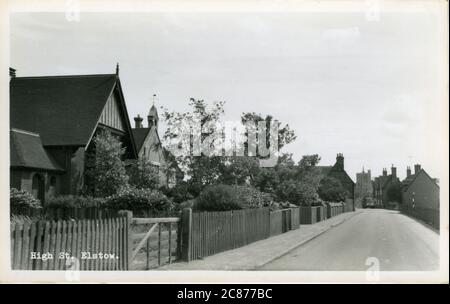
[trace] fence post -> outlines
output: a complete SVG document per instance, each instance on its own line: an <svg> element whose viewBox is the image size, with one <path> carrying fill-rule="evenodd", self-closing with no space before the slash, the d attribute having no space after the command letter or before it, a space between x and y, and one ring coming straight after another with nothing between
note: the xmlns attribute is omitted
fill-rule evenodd
<svg viewBox="0 0 450 304"><path fill-rule="evenodd" d="M131 226L133 215L132 211L125 210L121 210L117 213L121 216L124 216L126 221L125 226L126 230L125 235L126 239L124 243L125 243L125 251L127 256L126 257L125 261L126 263L125 270L130 270L132 265L133 240Z"/></svg>
<svg viewBox="0 0 450 304"><path fill-rule="evenodd" d="M191 245L192 223L192 209L190 208L186 208L182 210L181 221L182 229L181 233L182 241L181 256L184 261L189 262L191 259Z"/></svg>

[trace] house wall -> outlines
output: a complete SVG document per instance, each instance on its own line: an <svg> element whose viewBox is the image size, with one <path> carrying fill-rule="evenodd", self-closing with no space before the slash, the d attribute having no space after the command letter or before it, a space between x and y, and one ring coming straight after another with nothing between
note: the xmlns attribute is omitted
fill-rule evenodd
<svg viewBox="0 0 450 304"><path fill-rule="evenodd" d="M74 195L79 194L83 191L84 187L84 178L85 156L85 151L84 147L46 147L46 150L53 158L65 171L59 178L60 188L60 194L65 195L72 194Z"/></svg>
<svg viewBox="0 0 450 304"><path fill-rule="evenodd" d="M33 178L37 173L42 177L44 185L44 204L52 197L60 194L61 190L61 175L55 172L49 171L39 171L28 169L22 169L12 168L10 171L11 180L10 178L10 187L15 188L19 190L24 190L30 193L33 193L32 188L32 184ZM51 184L52 178L54 178L55 184L53 185Z"/></svg>
<svg viewBox="0 0 450 304"><path fill-rule="evenodd" d="M159 175L160 185L164 186L168 186L167 165L162 146L161 145L157 134L154 128L149 133L144 142L139 153L139 157L144 158L156 165L159 169Z"/></svg>
<svg viewBox="0 0 450 304"><path fill-rule="evenodd" d="M439 210L439 187L422 171L415 179L413 182L405 192L403 192L402 199L404 205L412 207L414 197L414 202L415 208L426 208L430 209Z"/></svg>

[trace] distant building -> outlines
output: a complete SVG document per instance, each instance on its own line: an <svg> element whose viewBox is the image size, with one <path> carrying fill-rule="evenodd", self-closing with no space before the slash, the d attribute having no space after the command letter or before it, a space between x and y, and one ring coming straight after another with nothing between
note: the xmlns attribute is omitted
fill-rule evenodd
<svg viewBox="0 0 450 304"><path fill-rule="evenodd" d="M407 169L407 177L402 182L402 209L405 211L430 223L436 227L439 227L439 222L440 200L439 195L440 189L439 184L437 179L430 177L424 169L422 169L420 164L416 164L414 167L414 174L411 174L411 170L409 166Z"/></svg>
<svg viewBox="0 0 450 304"><path fill-rule="evenodd" d="M342 185L347 191L347 197L345 202L346 204L346 211L354 211L355 209L354 201L355 197L355 183L346 172L344 166L344 158L343 154L339 153L336 158L336 163L332 166L315 166L320 172L323 176L329 176L334 178L340 181Z"/></svg>
<svg viewBox="0 0 450 304"><path fill-rule="evenodd" d="M387 207L391 204L396 204L400 203L401 197L401 193L399 192L400 197L397 202L391 200L388 195L388 191L390 187L397 186L400 190L400 181L397 175L397 167L392 166L390 175L387 174L387 169L383 168L382 175L375 178L372 184L373 186L373 194L376 206L381 207Z"/></svg>
<svg viewBox="0 0 450 304"><path fill-rule="evenodd" d="M357 208L361 208L362 206L362 201L364 197L369 196L367 197L372 197L373 195L373 189L371 177L371 172L369 169L366 173L363 167L362 172L356 174L355 198L355 207Z"/></svg>
<svg viewBox="0 0 450 304"><path fill-rule="evenodd" d="M139 115L134 118L135 126L132 130L138 152L139 157L144 158L151 162L158 170L160 178L160 186L173 187L179 178L180 171L174 158L169 151L163 148L158 132L159 122L159 116L156 108L153 104L147 116L147 127L143 127L143 118Z"/></svg>
<svg viewBox="0 0 450 304"><path fill-rule="evenodd" d="M26 77L16 77L15 69L10 69L10 160L10 186L30 192L44 203L51 196L62 194L81 194L86 190L87 182L85 172L89 157L95 149L92 139L102 130L108 130L122 142L126 159L136 159L138 155L129 121L123 92L121 86L117 68L115 74Z"/></svg>

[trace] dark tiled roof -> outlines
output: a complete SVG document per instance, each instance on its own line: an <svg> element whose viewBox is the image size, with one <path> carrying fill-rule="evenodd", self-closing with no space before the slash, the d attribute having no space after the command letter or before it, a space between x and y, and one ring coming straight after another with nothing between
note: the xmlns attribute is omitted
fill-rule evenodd
<svg viewBox="0 0 450 304"><path fill-rule="evenodd" d="M11 127L35 132L40 135L43 145L75 145L84 146L88 143L107 100L117 81L117 76L113 74L99 75L56 76L38 77L20 77L12 78L10 82L10 119Z"/></svg>
<svg viewBox="0 0 450 304"><path fill-rule="evenodd" d="M132 131L135 142L136 147L137 151L140 151L147 135L150 132L151 128L133 128Z"/></svg>
<svg viewBox="0 0 450 304"><path fill-rule="evenodd" d="M403 191L407 191L412 183L414 182L419 175L419 174L424 173L427 178L434 184L439 188L439 184L437 183L437 179L435 178L430 177L427 172L423 169L419 169L421 170L417 173L411 175L404 180L402 182L402 189Z"/></svg>
<svg viewBox="0 0 450 304"><path fill-rule="evenodd" d="M314 168L316 169L313 169L319 171L319 175L320 174L324 176L328 175L331 170L334 167L330 166L315 166Z"/></svg>
<svg viewBox="0 0 450 304"><path fill-rule="evenodd" d="M37 134L15 129L10 130L10 166L14 167L31 168L47 170L62 170L50 156L46 152L42 145L40 136Z"/></svg>

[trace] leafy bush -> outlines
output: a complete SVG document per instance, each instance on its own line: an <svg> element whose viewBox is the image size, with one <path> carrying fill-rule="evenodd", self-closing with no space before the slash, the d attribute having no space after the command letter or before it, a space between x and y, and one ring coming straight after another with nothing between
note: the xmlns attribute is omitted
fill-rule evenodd
<svg viewBox="0 0 450 304"><path fill-rule="evenodd" d="M41 209L42 207L41 202L28 192L24 190L19 190L15 188L10 188L10 210L11 214L27 214L31 211Z"/></svg>
<svg viewBox="0 0 450 304"><path fill-rule="evenodd" d="M170 200L161 192L157 190L147 189L128 188L124 188L120 190L119 189L118 193L106 198L105 205L106 207L116 209L132 210L141 209L151 209L154 211L168 211L172 210L174 206L171 200Z"/></svg>
<svg viewBox="0 0 450 304"><path fill-rule="evenodd" d="M116 193L123 187L127 185L129 177L126 173L125 164L122 160L125 153L125 149L119 139L118 139L108 131L103 131L96 135L93 141L94 150L88 153L86 175L87 177L88 191L96 197L106 197Z"/></svg>
<svg viewBox="0 0 450 304"><path fill-rule="evenodd" d="M104 203L104 199L100 198L95 198L87 196L64 195L66 196L61 196L49 198L46 205L49 207L72 208L77 208L98 207Z"/></svg>
<svg viewBox="0 0 450 304"><path fill-rule="evenodd" d="M129 177L129 184L134 187L138 188L155 189L159 189L160 183L159 168L152 164L151 162L144 158L141 157L137 160L128 161L130 162L127 168L127 173Z"/></svg>
<svg viewBox="0 0 450 304"><path fill-rule="evenodd" d="M340 181L335 178L331 177L326 177L321 180L318 190L318 193L320 198L326 201L334 202L345 201L346 195L347 197L347 192L343 186L342 185Z"/></svg>
<svg viewBox="0 0 450 304"><path fill-rule="evenodd" d="M232 186L233 190L237 195L241 202L243 208L254 208L269 207L273 205L274 201L272 195L264 192L262 192L255 188L250 186Z"/></svg>
<svg viewBox="0 0 450 304"><path fill-rule="evenodd" d="M392 202L401 203L402 200L401 187L400 183L394 183L390 185L387 190L387 194L388 202Z"/></svg>
<svg viewBox="0 0 450 304"><path fill-rule="evenodd" d="M280 185L278 189L278 197L282 200L287 201L298 206L310 206L317 205L321 203L315 187L309 183L300 182L295 180L284 180Z"/></svg>
<svg viewBox="0 0 450 304"><path fill-rule="evenodd" d="M224 211L242 209L252 208L269 207L273 205L274 203L271 195L260 191L253 187L245 185L226 185L220 184L206 187L195 200L194 209L205 211Z"/></svg>
<svg viewBox="0 0 450 304"><path fill-rule="evenodd" d="M181 182L176 184L174 187L170 188L165 188L161 189L165 195L172 199L175 203L180 204L185 201L192 200L194 197L190 191L190 187L188 183L184 181Z"/></svg>
<svg viewBox="0 0 450 304"><path fill-rule="evenodd" d="M194 205L194 210L209 211L225 211L241 209L243 208L241 201L233 186L219 184L221 185L216 185L208 186L203 190L197 198Z"/></svg>
<svg viewBox="0 0 450 304"><path fill-rule="evenodd" d="M30 216L21 214L12 214L10 220L10 225L12 226L18 224L31 224L40 220L45 220L45 216L39 215L34 215Z"/></svg>

